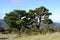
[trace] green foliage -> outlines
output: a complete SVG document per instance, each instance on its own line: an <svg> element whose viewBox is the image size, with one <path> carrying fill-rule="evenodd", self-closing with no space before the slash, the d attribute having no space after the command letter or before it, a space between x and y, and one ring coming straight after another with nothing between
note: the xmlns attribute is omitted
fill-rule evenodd
<svg viewBox="0 0 60 40"><path fill-rule="evenodd" d="M37 8L34 10L29 10L29 12L27 12L24 10L14 10L6 14L5 18L4 16L4 21L9 25L10 29L11 30L15 32L15 31L21 33L25 33L23 32L27 33L31 33L30 34L34 32L38 33L38 32L42 31L40 32L44 33L42 32L46 33L43 31L47 31L43 29L45 28L43 28L39 29L41 21L42 21L41 18L43 16L47 15L48 16L52 14L48 12L50 11L49 10L43 6L42 6L38 8ZM34 18L35 21L35 16L39 16L39 22L40 20L38 30L36 26L37 25L37 21L36 23L33 27L33 23L35 22L32 22ZM52 22L52 20L50 19L46 19L50 17L46 17L43 22L47 24L53 23ZM31 26L31 27L28 26L32 25Z"/></svg>
<svg viewBox="0 0 60 40"><path fill-rule="evenodd" d="M16 25L17 23L18 25L23 23L24 22L21 18L21 20L16 21Z"/></svg>
<svg viewBox="0 0 60 40"><path fill-rule="evenodd" d="M0 26L0 30L4 30L4 27L2 26Z"/></svg>
<svg viewBox="0 0 60 40"><path fill-rule="evenodd" d="M53 23L51 19L46 19L42 21L46 24L50 24Z"/></svg>
<svg viewBox="0 0 60 40"><path fill-rule="evenodd" d="M43 13L48 14L48 12L49 10L43 6L40 7L35 9L35 12L40 15L44 15L45 14Z"/></svg>

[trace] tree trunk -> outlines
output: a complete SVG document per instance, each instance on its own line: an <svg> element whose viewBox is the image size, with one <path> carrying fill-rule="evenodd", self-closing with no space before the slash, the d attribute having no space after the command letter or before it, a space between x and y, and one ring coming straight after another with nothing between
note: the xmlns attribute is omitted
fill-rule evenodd
<svg viewBox="0 0 60 40"><path fill-rule="evenodd" d="M39 24L41 28L41 15L40 17L40 21Z"/></svg>
<svg viewBox="0 0 60 40"><path fill-rule="evenodd" d="M40 26L38 25L36 25L36 26L38 30Z"/></svg>
<svg viewBox="0 0 60 40"><path fill-rule="evenodd" d="M21 27L18 27L18 32L20 36L21 34Z"/></svg>
<svg viewBox="0 0 60 40"><path fill-rule="evenodd" d="M39 18L39 22L37 22L36 27L38 28L36 29L39 29L41 25L41 16L36 20L38 21Z"/></svg>

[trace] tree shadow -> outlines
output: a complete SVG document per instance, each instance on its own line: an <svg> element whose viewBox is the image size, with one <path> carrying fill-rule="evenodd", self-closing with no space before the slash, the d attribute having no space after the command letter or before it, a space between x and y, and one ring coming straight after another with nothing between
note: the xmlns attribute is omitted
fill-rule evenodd
<svg viewBox="0 0 60 40"><path fill-rule="evenodd" d="M0 38L0 40L8 40L8 38Z"/></svg>

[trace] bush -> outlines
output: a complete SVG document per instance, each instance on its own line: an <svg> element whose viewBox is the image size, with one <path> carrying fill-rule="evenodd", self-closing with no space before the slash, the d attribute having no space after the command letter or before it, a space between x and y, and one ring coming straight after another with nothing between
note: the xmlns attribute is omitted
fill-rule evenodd
<svg viewBox="0 0 60 40"><path fill-rule="evenodd" d="M54 29L56 32L60 32L60 26L56 26L55 28L54 26Z"/></svg>
<svg viewBox="0 0 60 40"><path fill-rule="evenodd" d="M5 30L3 26L0 26L0 32L4 32Z"/></svg>

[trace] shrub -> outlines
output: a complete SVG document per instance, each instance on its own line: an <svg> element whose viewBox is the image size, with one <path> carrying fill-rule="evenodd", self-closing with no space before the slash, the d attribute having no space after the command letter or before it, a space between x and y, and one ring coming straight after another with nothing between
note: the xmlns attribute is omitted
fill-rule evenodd
<svg viewBox="0 0 60 40"><path fill-rule="evenodd" d="M58 26L54 27L54 28L56 32L60 32L60 26Z"/></svg>

